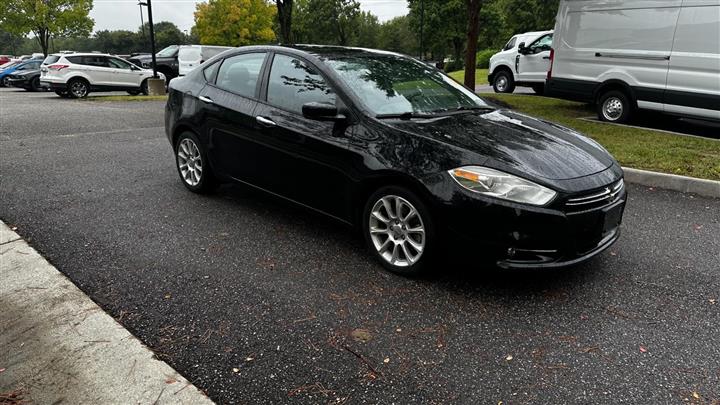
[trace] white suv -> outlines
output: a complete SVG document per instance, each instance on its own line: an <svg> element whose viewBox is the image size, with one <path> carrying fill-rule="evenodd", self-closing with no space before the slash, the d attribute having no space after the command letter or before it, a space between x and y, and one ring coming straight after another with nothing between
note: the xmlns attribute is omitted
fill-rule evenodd
<svg viewBox="0 0 720 405"><path fill-rule="evenodd" d="M92 91L126 91L130 94L135 95L142 93L147 95L147 79L153 76L152 70L143 69L119 57L107 54L89 53L74 53L72 54L57 54L49 55L42 64L40 81L42 86L49 87L62 97L80 98L85 97ZM165 79L162 74L158 73L159 77Z"/></svg>
<svg viewBox="0 0 720 405"><path fill-rule="evenodd" d="M553 31L542 31L538 32L530 32L513 36L507 43L502 50L491 57L490 61L488 81L497 93L512 93L516 86L530 87L537 93L542 95L550 63L550 51L553 38Z"/></svg>

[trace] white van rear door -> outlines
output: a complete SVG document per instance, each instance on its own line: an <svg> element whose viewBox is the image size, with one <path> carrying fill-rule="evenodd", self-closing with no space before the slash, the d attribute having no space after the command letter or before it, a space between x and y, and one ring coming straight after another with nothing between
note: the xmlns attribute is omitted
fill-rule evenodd
<svg viewBox="0 0 720 405"><path fill-rule="evenodd" d="M180 76L183 76L187 74L196 67L200 65L202 61L202 46L191 45L193 46L181 46L178 52L178 71Z"/></svg>
<svg viewBox="0 0 720 405"><path fill-rule="evenodd" d="M696 1L686 2L680 13L675 35L667 79L667 85L664 97L664 108L667 112L683 114L709 118L720 119L720 4L716 1ZM685 7L686 3L701 3L697 6ZM701 5L704 4L715 3L715 5Z"/></svg>

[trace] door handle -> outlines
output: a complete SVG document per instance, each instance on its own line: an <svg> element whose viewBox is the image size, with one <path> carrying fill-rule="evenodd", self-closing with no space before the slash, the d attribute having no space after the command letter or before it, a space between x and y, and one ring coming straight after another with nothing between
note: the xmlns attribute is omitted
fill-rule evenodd
<svg viewBox="0 0 720 405"><path fill-rule="evenodd" d="M257 123L267 127L272 127L276 126L276 123L273 121L267 118L261 116L257 116L256 119Z"/></svg>
<svg viewBox="0 0 720 405"><path fill-rule="evenodd" d="M213 104L213 100L207 97L203 96L198 96L199 100L209 104Z"/></svg>
<svg viewBox="0 0 720 405"><path fill-rule="evenodd" d="M548 56L544 56L543 59L548 60L551 58Z"/></svg>

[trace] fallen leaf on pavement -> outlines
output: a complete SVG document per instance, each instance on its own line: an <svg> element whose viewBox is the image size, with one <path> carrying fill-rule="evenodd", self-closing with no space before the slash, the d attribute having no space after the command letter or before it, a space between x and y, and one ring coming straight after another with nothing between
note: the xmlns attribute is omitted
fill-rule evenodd
<svg viewBox="0 0 720 405"><path fill-rule="evenodd" d="M12 232L13 231L16 231L18 228L15 226L11 227Z"/></svg>
<svg viewBox="0 0 720 405"><path fill-rule="evenodd" d="M240 371L239 368L234 368L231 370L235 373L238 373Z"/></svg>
<svg viewBox="0 0 720 405"><path fill-rule="evenodd" d="M696 392L693 392L692 394L693 398L698 399L700 399L700 395Z"/></svg>
<svg viewBox="0 0 720 405"><path fill-rule="evenodd" d="M708 300L710 304L716 304L716 299L710 299Z"/></svg>
<svg viewBox="0 0 720 405"><path fill-rule="evenodd" d="M0 373L4 372L6 369L7 368L0 368Z"/></svg>
<svg viewBox="0 0 720 405"><path fill-rule="evenodd" d="M387 364L388 363L390 362L390 359L388 358L386 358L382 361Z"/></svg>
<svg viewBox="0 0 720 405"><path fill-rule="evenodd" d="M245 360L247 362L253 361L255 359L252 357L246 357Z"/></svg>
<svg viewBox="0 0 720 405"><path fill-rule="evenodd" d="M369 331L365 329L359 328L357 328L350 332L350 336L356 341L364 343L372 339L372 337Z"/></svg>
<svg viewBox="0 0 720 405"><path fill-rule="evenodd" d="M639 345L639 349L641 353L646 353L648 351L645 347L641 345L640 347Z"/></svg>
<svg viewBox="0 0 720 405"><path fill-rule="evenodd" d="M505 359L506 361L510 361L514 358L513 357L512 355L508 355Z"/></svg>
<svg viewBox="0 0 720 405"><path fill-rule="evenodd" d="M165 381L166 384L173 384L177 382L178 381L172 378L170 378Z"/></svg>

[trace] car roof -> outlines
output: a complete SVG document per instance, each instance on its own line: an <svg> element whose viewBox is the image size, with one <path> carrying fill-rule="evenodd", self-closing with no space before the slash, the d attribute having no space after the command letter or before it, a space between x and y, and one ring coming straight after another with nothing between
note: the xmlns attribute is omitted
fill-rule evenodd
<svg viewBox="0 0 720 405"><path fill-rule="evenodd" d="M527 32L519 35L524 36L537 36L553 33L554 30L548 30L546 31L539 31Z"/></svg>

